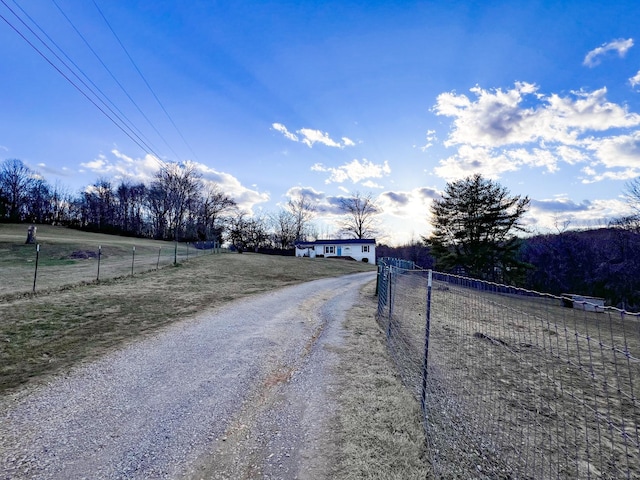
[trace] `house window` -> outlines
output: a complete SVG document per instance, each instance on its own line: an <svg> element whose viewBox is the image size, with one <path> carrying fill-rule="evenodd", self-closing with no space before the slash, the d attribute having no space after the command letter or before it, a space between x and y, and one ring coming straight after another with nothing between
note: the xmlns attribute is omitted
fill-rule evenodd
<svg viewBox="0 0 640 480"><path fill-rule="evenodd" d="M362 245L362 253L369 253L370 249L369 251L370 246L368 245Z"/></svg>
<svg viewBox="0 0 640 480"><path fill-rule="evenodd" d="M325 254L334 254L335 252L335 247L333 246L325 246Z"/></svg>

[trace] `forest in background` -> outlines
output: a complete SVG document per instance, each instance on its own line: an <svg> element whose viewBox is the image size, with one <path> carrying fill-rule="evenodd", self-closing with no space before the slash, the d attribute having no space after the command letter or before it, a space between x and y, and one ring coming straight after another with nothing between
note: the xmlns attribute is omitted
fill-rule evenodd
<svg viewBox="0 0 640 480"><path fill-rule="evenodd" d="M640 311L640 231L619 227L614 227L580 231L567 231L554 234L537 235L521 239L517 259L529 265L525 278L517 287L557 295L572 293L604 298L608 305L634 311ZM421 242L417 241L397 248L384 245L377 246L378 257L395 257L413 261L421 268L437 270L437 265L428 247Z"/></svg>

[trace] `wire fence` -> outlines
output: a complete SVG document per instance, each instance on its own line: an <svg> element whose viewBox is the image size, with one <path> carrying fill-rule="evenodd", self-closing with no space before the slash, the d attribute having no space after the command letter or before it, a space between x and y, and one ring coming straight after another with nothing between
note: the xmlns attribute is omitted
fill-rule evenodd
<svg viewBox="0 0 640 480"><path fill-rule="evenodd" d="M176 243L164 246L134 245L126 246L118 245L90 246L86 248L68 248L57 245L33 245L33 250L27 253L22 252L20 257L0 265L0 296L36 292L44 289L59 288L71 285L101 281L156 270L203 255L220 253L222 249L214 242Z"/></svg>
<svg viewBox="0 0 640 480"><path fill-rule="evenodd" d="M640 479L640 404L637 397L640 387L640 315L566 296L554 296L452 275L403 268L382 262L378 272L378 321L386 333L390 350L405 383L422 402L425 430L432 469L438 478L531 479Z"/></svg>

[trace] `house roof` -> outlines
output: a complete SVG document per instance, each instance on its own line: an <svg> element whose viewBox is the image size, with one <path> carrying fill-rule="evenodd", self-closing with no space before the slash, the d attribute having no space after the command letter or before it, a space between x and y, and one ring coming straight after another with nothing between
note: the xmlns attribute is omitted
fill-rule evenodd
<svg viewBox="0 0 640 480"><path fill-rule="evenodd" d="M327 239L325 240L318 240L311 242L298 242L294 245L298 248L307 248L312 247L318 245L342 245L359 244L357 245L366 244L371 244L375 245L376 242L375 239Z"/></svg>

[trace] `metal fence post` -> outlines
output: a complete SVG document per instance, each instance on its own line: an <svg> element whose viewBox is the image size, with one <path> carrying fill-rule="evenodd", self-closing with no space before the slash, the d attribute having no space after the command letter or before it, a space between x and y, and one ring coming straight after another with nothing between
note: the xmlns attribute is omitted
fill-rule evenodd
<svg viewBox="0 0 640 480"><path fill-rule="evenodd" d="M429 348L430 328L432 281L432 270L428 270L428 275L427 292L426 311L425 341L422 377L421 406L423 414L426 418L426 399L427 379L428 357Z"/></svg>
<svg viewBox="0 0 640 480"><path fill-rule="evenodd" d="M134 269L135 253L135 246L133 246L132 253L132 259L131 274L133 277L134 273Z"/></svg>
<svg viewBox="0 0 640 480"><path fill-rule="evenodd" d="M37 244L36 251L36 257L34 274L33 289L33 293L35 293L36 287L36 283L38 266L39 258L40 244Z"/></svg>
<svg viewBox="0 0 640 480"><path fill-rule="evenodd" d="M391 325L393 310L393 299L392 284L393 272L392 274L393 267L389 266L388 269L387 292L387 296L389 307L388 311L387 338L389 339L391 335Z"/></svg>
<svg viewBox="0 0 640 480"><path fill-rule="evenodd" d="M100 269L101 257L101 245L99 245L98 250L98 260L97 271L96 282L99 282Z"/></svg>

